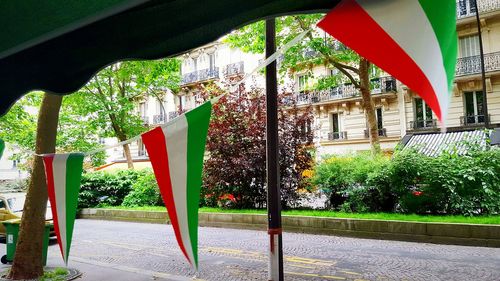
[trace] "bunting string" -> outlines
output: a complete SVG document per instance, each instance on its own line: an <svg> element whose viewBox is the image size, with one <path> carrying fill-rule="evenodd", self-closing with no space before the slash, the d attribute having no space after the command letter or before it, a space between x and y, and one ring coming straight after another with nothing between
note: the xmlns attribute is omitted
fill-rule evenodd
<svg viewBox="0 0 500 281"><path fill-rule="evenodd" d="M242 79L231 84L228 87L230 91L235 91L242 84L255 75L271 63L278 59L282 55L292 47L302 40L308 33L312 31L312 27L311 29L306 30L301 33L281 47L274 53L263 61L249 73L246 74ZM111 145L105 146L92 150L85 152L74 152L85 155L83 156L88 156L117 147L118 147L132 143L141 139L141 135L139 135L124 141ZM169 126L175 122L180 117L177 117L158 127L164 128ZM225 93L220 95L209 100L213 104L217 103L220 99L228 93ZM28 153L40 157L54 155L54 153L40 154L33 152ZM195 108L182 114L185 114L197 108Z"/></svg>

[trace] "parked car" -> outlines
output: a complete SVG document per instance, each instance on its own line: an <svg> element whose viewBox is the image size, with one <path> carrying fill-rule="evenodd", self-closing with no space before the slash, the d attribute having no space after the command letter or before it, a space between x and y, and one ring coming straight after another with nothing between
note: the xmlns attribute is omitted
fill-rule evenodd
<svg viewBox="0 0 500 281"><path fill-rule="evenodd" d="M26 193L22 192L14 192L12 193L0 193L0 237L5 237L5 228L3 224L1 224L2 221L19 218L21 218L26 197ZM46 216L46 220L52 223L52 213L50 203L48 200L47 205ZM53 226L50 231L50 236L55 236L55 232Z"/></svg>

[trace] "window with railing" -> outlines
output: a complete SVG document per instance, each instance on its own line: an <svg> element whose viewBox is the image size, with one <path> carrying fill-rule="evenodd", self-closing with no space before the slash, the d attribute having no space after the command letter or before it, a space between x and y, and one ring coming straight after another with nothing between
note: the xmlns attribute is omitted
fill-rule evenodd
<svg viewBox="0 0 500 281"><path fill-rule="evenodd" d="M388 136L386 134L386 130L383 126L383 109L381 108L377 108L375 111L377 126L378 132L378 136L384 137ZM370 127L368 123L366 125L367 129L364 131L365 137L365 138L369 138L370 135L369 130Z"/></svg>
<svg viewBox="0 0 500 281"><path fill-rule="evenodd" d="M297 77L298 89L298 91L302 93L303 92L306 90L308 84L309 76L308 74L302 74Z"/></svg>
<svg viewBox="0 0 500 281"><path fill-rule="evenodd" d="M463 125L481 124L485 123L484 107L483 92L481 91L473 91L471 92L464 92L464 107L465 115L463 119Z"/></svg>
<svg viewBox="0 0 500 281"><path fill-rule="evenodd" d="M433 119L433 113L430 107L426 104L424 100L420 98L415 98L414 101L414 111L415 113L414 120L411 125L410 125L412 129L417 129L432 128L436 126L436 120Z"/></svg>
<svg viewBox="0 0 500 281"><path fill-rule="evenodd" d="M479 35L470 35L472 36L467 36L459 38L459 48L460 56L461 58L466 57L468 57L480 55L479 39Z"/></svg>

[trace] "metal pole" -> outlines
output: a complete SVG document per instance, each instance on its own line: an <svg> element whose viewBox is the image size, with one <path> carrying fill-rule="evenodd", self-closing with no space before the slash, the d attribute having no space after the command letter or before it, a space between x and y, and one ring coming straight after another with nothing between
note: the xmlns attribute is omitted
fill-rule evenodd
<svg viewBox="0 0 500 281"><path fill-rule="evenodd" d="M267 170L267 191L268 199L267 203L268 213L268 232L270 241L269 270L269 280L276 281L283 281L283 264L282 241L281 214L280 180L279 163L278 119L277 82L277 69L276 60L266 67L266 101L267 115L266 140L267 156L266 160ZM272 55L276 50L276 46L275 19L266 20L266 58Z"/></svg>
<svg viewBox="0 0 500 281"><path fill-rule="evenodd" d="M476 17L478 30L478 34L480 51L481 68L482 76L482 82L483 104L483 111L485 123L485 128L489 128L490 123L488 111L487 93L486 90L486 76L485 71L484 54L482 36L481 26L478 6L477 4L477 0L473 0L470 2L473 2L475 7L476 13Z"/></svg>

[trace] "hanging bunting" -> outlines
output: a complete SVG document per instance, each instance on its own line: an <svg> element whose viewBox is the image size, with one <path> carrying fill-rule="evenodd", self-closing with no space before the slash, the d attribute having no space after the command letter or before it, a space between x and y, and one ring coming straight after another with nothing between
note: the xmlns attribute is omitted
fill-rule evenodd
<svg viewBox="0 0 500 281"><path fill-rule="evenodd" d="M456 28L456 0L383 0L379 1L367 0L343 0L317 25L350 48L399 80L422 97L431 108L442 123L446 119L455 71L458 43Z"/></svg>
<svg viewBox="0 0 500 281"><path fill-rule="evenodd" d="M48 189L48 194L51 205L55 230L63 259L67 266L71 244L75 219L76 215L79 191L80 189L84 155L79 153L72 153L68 154L58 154L44 155L43 158L44 163Z"/></svg>
<svg viewBox="0 0 500 281"><path fill-rule="evenodd" d="M5 147L5 143L1 138L0 140L0 158L1 160Z"/></svg>
<svg viewBox="0 0 500 281"><path fill-rule="evenodd" d="M207 102L202 105L180 116L163 128L158 127L142 135L143 142L148 152L162 197L165 203L178 244L182 252L193 268L197 271L198 265L198 213L200 193L202 182L202 172L206 141L212 106L212 102Z"/></svg>

